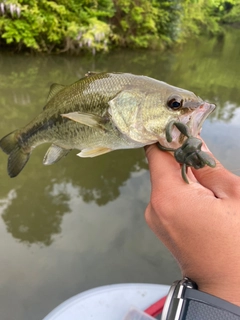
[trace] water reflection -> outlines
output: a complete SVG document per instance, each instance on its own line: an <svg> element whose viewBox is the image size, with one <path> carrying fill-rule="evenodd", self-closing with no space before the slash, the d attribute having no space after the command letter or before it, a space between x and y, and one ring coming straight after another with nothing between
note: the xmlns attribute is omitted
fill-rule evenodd
<svg viewBox="0 0 240 320"><path fill-rule="evenodd" d="M0 214L3 214L8 207L12 204L13 198L14 200L17 196L17 194L15 190L13 189L14 190L10 190L7 195L6 198L0 199Z"/></svg>
<svg viewBox="0 0 240 320"><path fill-rule="evenodd" d="M79 186L79 196L82 198L84 202L94 202L100 206L105 205L109 202L115 200L120 194L120 188L130 177L132 172L136 172L142 169L147 169L147 165L144 154L142 150L134 150L126 151L120 150L107 155L104 155L98 158L90 159L79 159L79 166L76 173L76 168L68 166L65 173L71 180L72 184ZM74 160L78 162L78 159Z"/></svg>
<svg viewBox="0 0 240 320"><path fill-rule="evenodd" d="M203 98L215 103L218 107L217 111L212 114L212 118L227 121L233 118L235 108L239 108L240 94L238 89L240 85L240 79L238 74L239 66L240 47L238 43L240 35L240 30L236 28L235 32L227 33L225 39L207 38L201 38L198 40L194 41L181 52L178 55L172 67L171 72L176 77L169 76L172 80L171 82L179 86L185 86L188 84L187 88L189 88L189 84L192 91L193 91Z"/></svg>
<svg viewBox="0 0 240 320"><path fill-rule="evenodd" d="M40 188L38 188L38 192L33 188L27 188L27 194L24 185L22 188L17 190L14 197L3 210L2 217L7 227L7 231L11 233L13 237L30 244L33 243L41 243L45 245L50 245L52 241L52 235L60 232L61 228L60 227L63 215L69 211L68 205L66 203L69 198L69 195L65 193L58 194L58 196L53 198L46 190L44 191Z"/></svg>
<svg viewBox="0 0 240 320"><path fill-rule="evenodd" d="M73 199L80 198L84 202L88 203L92 202L100 206L105 205L109 202L115 200L120 194L120 188L129 179L132 172L137 172L143 169L147 169L146 161L142 150L137 150L121 151L123 150L111 154L93 159L79 159L73 153L68 162L66 158L62 165L60 164L53 169L44 167L36 171L34 168L38 166L34 160L30 169L25 171L22 175L21 182L21 186L9 193L7 197L0 200L2 216L8 230L15 238L28 243L40 243L46 245L50 245L53 240L53 235L60 233L63 215L71 212L69 204ZM46 181L41 178L44 168L48 169ZM31 187L33 180L38 182L36 186ZM38 155L33 153L32 158ZM69 164L69 161L76 165Z"/></svg>

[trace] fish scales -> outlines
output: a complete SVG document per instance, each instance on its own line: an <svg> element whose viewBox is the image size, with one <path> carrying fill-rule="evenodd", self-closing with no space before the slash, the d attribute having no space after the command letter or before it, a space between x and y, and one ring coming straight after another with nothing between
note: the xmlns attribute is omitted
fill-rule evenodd
<svg viewBox="0 0 240 320"><path fill-rule="evenodd" d="M180 146L180 135L177 129L173 129L173 140L170 144L166 139L165 130L168 122L174 119L189 125L193 135L197 134L202 123L208 114L208 110L202 111L200 107L204 102L192 92L172 86L164 82L147 77L124 73L89 73L84 77L71 85L65 86L56 84L52 85L47 102L41 113L26 126L9 134L0 140L0 148L9 155L8 164L8 172L11 177L18 175L27 162L33 149L44 142L52 143L44 158L44 164L51 164L56 162L73 149L82 150L78 155L82 157L91 157L103 154L118 149L137 148L160 141L164 146ZM171 107L172 101L181 101L179 108Z"/></svg>
<svg viewBox="0 0 240 320"><path fill-rule="evenodd" d="M23 144L25 140L28 143L34 143L37 138L37 144L41 144L41 140L47 141L50 136L54 137L57 144L64 137L68 137L70 141L76 136L75 131L77 133L82 132L83 136L85 132L94 133L90 128L76 123L69 122L68 120L61 117L61 113L78 111L95 113L102 116L107 112L108 107L108 101L118 93L124 85L129 84L129 81L116 80L112 81L107 75L101 76L98 75L93 77L98 79L95 87L91 86L93 76L85 78L85 81L80 80L71 86L67 87L57 95L50 100L45 107L45 112L42 113L20 132L18 133L22 136L26 135L28 139L23 139ZM106 89L113 86L112 92L110 92ZM37 133L37 137L35 137L35 132ZM43 132L39 135L40 131Z"/></svg>
<svg viewBox="0 0 240 320"><path fill-rule="evenodd" d="M74 123L69 123L68 119L63 119L60 114L77 111L94 113L103 116L107 113L109 107L108 102L124 88L132 88L129 86L139 86L143 84L146 89L146 82L139 77L131 75L122 76L122 74L116 74L113 76L106 74L97 75L84 78L75 83L71 86L67 87L49 101L45 107L45 112L41 114L28 125L18 134L22 137L23 145L27 147L30 143L36 146L42 143L42 141L48 141L49 137L54 138L52 142L59 144L63 147L67 147L66 143L71 143L73 148L77 147L74 139L78 133L82 132L82 138L88 140L85 142L89 144L92 139L92 134L95 139L99 136L99 132L92 130L88 127ZM67 136L68 141L65 141Z"/></svg>

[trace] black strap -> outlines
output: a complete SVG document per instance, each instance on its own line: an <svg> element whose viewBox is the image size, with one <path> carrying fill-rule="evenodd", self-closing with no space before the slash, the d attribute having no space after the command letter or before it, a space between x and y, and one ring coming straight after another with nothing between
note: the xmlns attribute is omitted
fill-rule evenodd
<svg viewBox="0 0 240 320"><path fill-rule="evenodd" d="M190 300L186 309L185 308L186 312L182 315L181 319L188 320L239 320L240 316L236 315L232 313L231 312L216 308L200 302L192 300Z"/></svg>
<svg viewBox="0 0 240 320"><path fill-rule="evenodd" d="M185 313L181 315L181 319L188 320L240 320L240 307L221 299L206 293L196 290L186 288L184 295L184 300L185 308L183 308L184 312Z"/></svg>

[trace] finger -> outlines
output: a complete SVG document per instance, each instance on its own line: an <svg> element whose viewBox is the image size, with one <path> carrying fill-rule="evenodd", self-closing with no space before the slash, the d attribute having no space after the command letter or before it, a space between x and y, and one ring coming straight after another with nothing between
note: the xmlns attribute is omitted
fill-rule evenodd
<svg viewBox="0 0 240 320"><path fill-rule="evenodd" d="M195 182L193 183L198 183L198 182L194 174L193 175L192 168L190 167L188 167L187 174L189 182L190 183Z"/></svg>
<svg viewBox="0 0 240 320"><path fill-rule="evenodd" d="M146 155L148 160L151 178L151 182L155 184L155 183L159 184L161 182L166 184L169 180L170 184L174 181L175 184L177 178L177 183L179 182L182 187L187 185L185 181L183 181L180 164L176 161L172 154L168 152L159 150L160 149L155 145L145 146ZM197 181L195 176L192 172L190 166L187 171L188 180L191 185L192 182L196 183Z"/></svg>
<svg viewBox="0 0 240 320"><path fill-rule="evenodd" d="M145 148L146 154L149 166L151 180L153 187L165 185L174 182L173 188L177 184L182 184L180 185L187 184L183 180L181 176L181 168L174 158L173 155L168 152L159 150L157 145L151 145L146 147Z"/></svg>
<svg viewBox="0 0 240 320"><path fill-rule="evenodd" d="M203 145L202 150L208 153L214 159L217 167L213 168L206 166L204 168L196 170L192 168L192 171L199 183L213 192L217 198L225 198L226 196L233 195L235 191L239 192L239 190L234 190L234 186L239 184L240 179L225 168L223 166L213 155L209 150L204 141L203 140Z"/></svg>

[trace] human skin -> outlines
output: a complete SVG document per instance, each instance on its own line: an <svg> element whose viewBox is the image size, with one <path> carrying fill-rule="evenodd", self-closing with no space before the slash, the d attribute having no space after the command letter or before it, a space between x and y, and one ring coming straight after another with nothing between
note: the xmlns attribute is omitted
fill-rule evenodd
<svg viewBox="0 0 240 320"><path fill-rule="evenodd" d="M189 184L183 181L179 165L171 154L159 150L155 144L145 148L149 165L152 189L150 201L145 212L145 217L148 224L158 237L171 252L178 262L183 276L187 276L198 284L199 290L212 294L240 306L240 178L223 167L216 158L216 168L205 167L199 170L188 169ZM204 143L205 151L209 151Z"/></svg>

